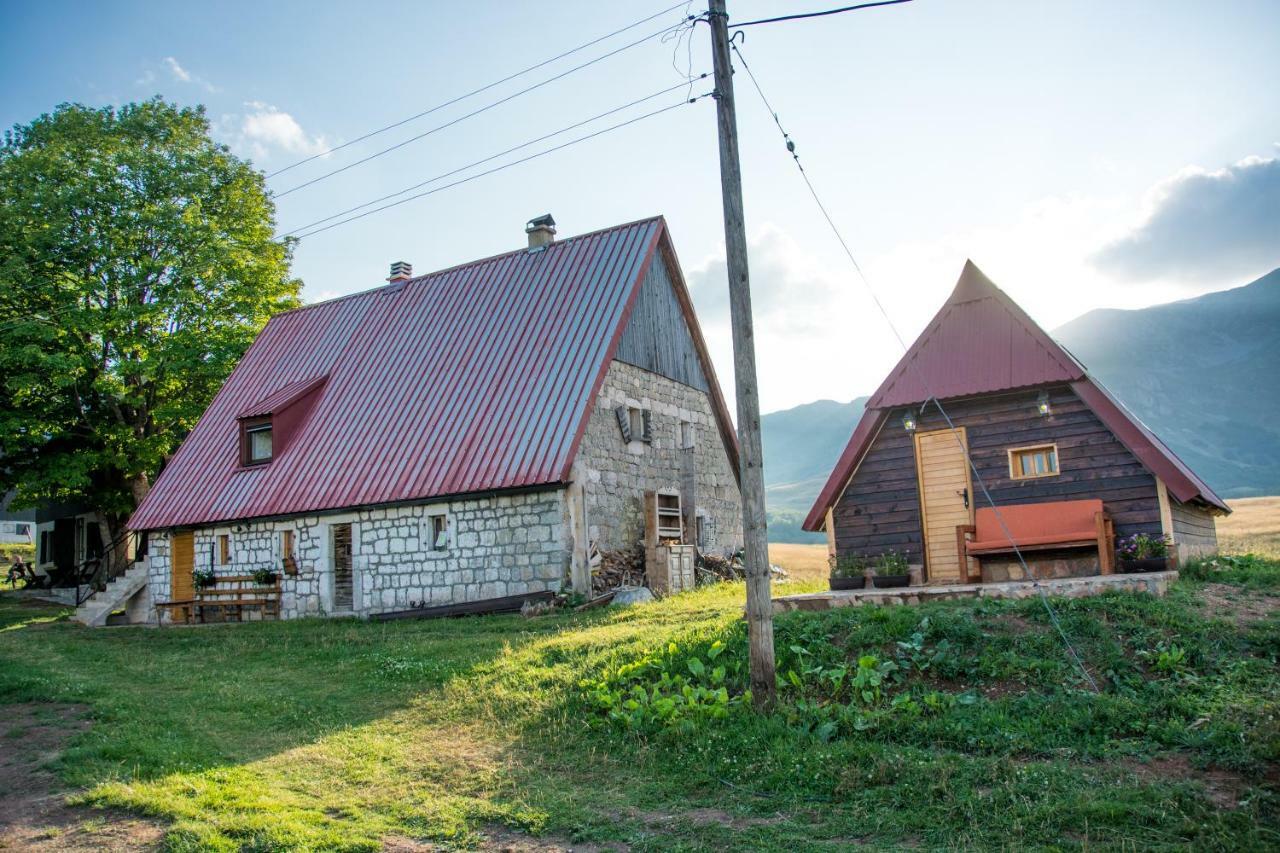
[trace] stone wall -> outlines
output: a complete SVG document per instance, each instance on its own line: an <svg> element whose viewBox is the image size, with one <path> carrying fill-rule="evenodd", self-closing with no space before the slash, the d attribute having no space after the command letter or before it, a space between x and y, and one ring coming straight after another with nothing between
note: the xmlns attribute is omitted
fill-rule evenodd
<svg viewBox="0 0 1280 853"><path fill-rule="evenodd" d="M683 480L692 479L695 510L704 517L705 540L702 550L711 553L732 552L742 545L740 496L738 486L707 393L636 366L615 360L611 363L586 430L575 466L575 477L585 492L586 524L590 540L601 550L631 549L642 540L644 529L643 494L648 491L684 492ZM619 406L632 406L649 410L651 441L625 441L614 410ZM681 450L681 422L693 425L693 450ZM690 530L686 538L691 542L696 531Z"/></svg>
<svg viewBox="0 0 1280 853"><path fill-rule="evenodd" d="M282 521L255 521L202 528L195 532L195 567L213 566L218 575L245 575L262 566L280 570L282 531L293 530L298 574L282 576L281 618L341 614L333 602L332 525L352 524L353 608L345 613L364 615L411 608L416 605L434 606L562 588L568 571L569 549L567 510L562 488L539 492L309 516ZM170 552L167 532L155 532L150 535L149 583L153 601L168 601L170 596ZM447 548L438 551L429 548L428 517L443 513L447 515ZM219 566L217 536L230 535L231 562Z"/></svg>

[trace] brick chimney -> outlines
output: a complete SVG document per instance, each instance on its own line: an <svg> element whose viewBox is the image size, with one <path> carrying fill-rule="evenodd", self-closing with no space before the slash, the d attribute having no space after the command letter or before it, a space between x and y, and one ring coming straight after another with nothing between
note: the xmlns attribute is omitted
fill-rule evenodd
<svg viewBox="0 0 1280 853"><path fill-rule="evenodd" d="M412 265L404 261L396 261L391 264L390 269L390 275L387 280L390 283L409 281L412 277Z"/></svg>
<svg viewBox="0 0 1280 853"><path fill-rule="evenodd" d="M530 250L540 249L552 244L556 233L555 222L550 213L531 219L526 225L526 233L528 237L528 246Z"/></svg>

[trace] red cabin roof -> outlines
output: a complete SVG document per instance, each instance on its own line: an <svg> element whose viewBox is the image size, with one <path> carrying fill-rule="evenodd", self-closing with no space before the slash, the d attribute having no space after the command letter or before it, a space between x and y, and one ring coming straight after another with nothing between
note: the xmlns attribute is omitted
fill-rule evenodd
<svg viewBox="0 0 1280 853"><path fill-rule="evenodd" d="M731 459L737 459L732 427L660 216L553 243L541 251L525 249L277 315L266 325L129 521L131 529L146 530L506 490L566 482L588 416L646 272L661 246L697 347ZM318 396L284 448L268 465L240 465L238 418L271 413L311 393Z"/></svg>
<svg viewBox="0 0 1280 853"><path fill-rule="evenodd" d="M1171 494L1182 503L1197 499L1228 513L1228 506L1157 437L1103 388L1067 350L1057 343L972 263L968 260L950 297L870 399L862 418L803 525L806 530L816 531L824 527L826 510L834 505L892 408L920 405L930 399L948 399L1055 384L1068 384L1148 470L1163 481Z"/></svg>

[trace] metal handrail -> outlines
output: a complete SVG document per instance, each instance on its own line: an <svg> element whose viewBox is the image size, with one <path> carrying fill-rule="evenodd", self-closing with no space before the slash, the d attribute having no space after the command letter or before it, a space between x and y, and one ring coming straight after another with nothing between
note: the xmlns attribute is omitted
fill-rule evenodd
<svg viewBox="0 0 1280 853"><path fill-rule="evenodd" d="M112 565L113 556L118 548L124 543L131 534L126 531L110 542L100 555L86 559L77 564L75 577L76 605L78 607L99 591L105 588L106 584L125 573L131 563L127 558L122 561L123 569L118 565ZM93 567L86 580L86 569L90 566Z"/></svg>

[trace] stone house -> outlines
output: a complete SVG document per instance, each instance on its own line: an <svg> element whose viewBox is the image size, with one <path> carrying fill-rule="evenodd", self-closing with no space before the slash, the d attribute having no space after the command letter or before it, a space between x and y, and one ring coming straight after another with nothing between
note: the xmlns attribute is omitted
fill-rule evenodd
<svg viewBox="0 0 1280 853"><path fill-rule="evenodd" d="M131 518L128 526L148 536L146 594L164 619L166 603L191 599L194 570L241 577L263 567L280 572L279 615L283 618L330 615L369 615L569 589L588 591L593 555L636 548L643 534L645 492L679 496L685 520L684 541L709 552L728 553L742 545L735 436L663 218L657 217L559 241L550 216L529 223L527 248L422 276L399 261L385 286L286 312L268 323Z"/></svg>

